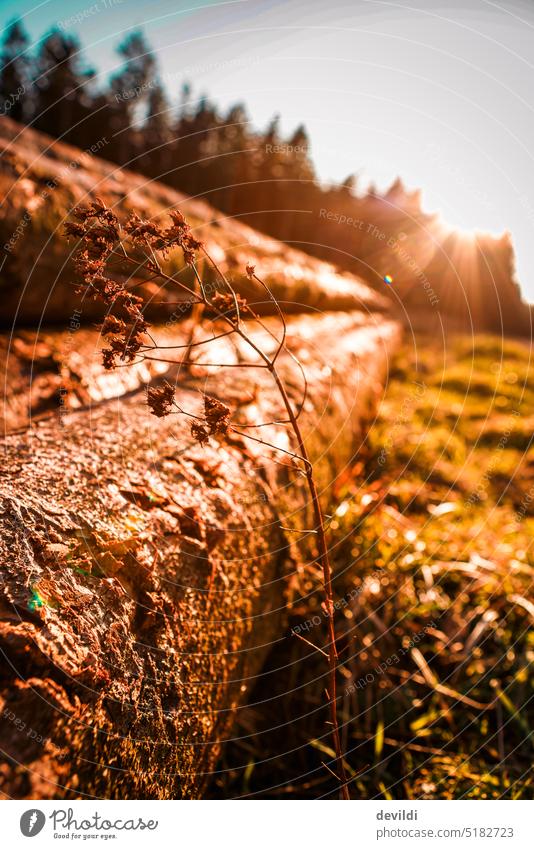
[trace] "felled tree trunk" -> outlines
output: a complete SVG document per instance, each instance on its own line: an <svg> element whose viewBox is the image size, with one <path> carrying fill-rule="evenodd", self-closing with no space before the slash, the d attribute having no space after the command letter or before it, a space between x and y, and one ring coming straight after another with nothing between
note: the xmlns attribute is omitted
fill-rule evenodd
<svg viewBox="0 0 534 849"><path fill-rule="evenodd" d="M273 313L273 305L262 288L249 280L245 272L246 264L252 263L288 313L333 309L342 310L388 310L391 304L354 275L340 272L334 266L311 257L222 214L204 202L192 199L164 185L148 179L3 117L0 123L0 245L4 247L0 265L0 325L67 325L76 316L84 325L101 319L105 312L102 303L78 292L73 282L77 278L69 258L76 247L65 239L64 226L76 206L85 206L99 196L124 220L134 210L151 220L165 220L169 210L180 208L193 228L195 237L202 241L221 268L232 280L234 288L254 304L257 313ZM188 314L183 303L177 304L176 288L161 288L153 282L135 280L136 291L144 297L146 319L162 322ZM195 280L176 250L165 269L188 286ZM207 266L203 271L203 279L210 293L215 294L219 285ZM105 157L105 146L98 152Z"/></svg>
<svg viewBox="0 0 534 849"><path fill-rule="evenodd" d="M202 794L238 705L245 701L271 642L280 635L286 581L294 566L286 527L303 528L310 521L301 477L288 456L237 435L202 447L193 440L186 416L152 417L141 393L40 422L26 432L6 437L0 483L0 547L1 569L0 644L4 654L0 706L1 791L14 798L196 798ZM354 457L366 418L376 402L388 357L398 338L397 325L356 315L301 319L289 326L289 346L304 360L310 387L301 420L323 495L333 479ZM266 371L195 367L180 378L176 399L185 410L198 410L199 389L206 389L232 407L234 421L260 422L279 417L279 400ZM293 444L283 424L250 431L289 450ZM302 383L288 358L280 364L294 401L301 399ZM242 353L229 347L219 353L238 358Z"/></svg>
<svg viewBox="0 0 534 849"><path fill-rule="evenodd" d="M2 388L3 402L0 408L0 436L26 428L54 412L60 415L132 392L169 370L168 364L146 361L110 372L105 370L102 363L102 348L105 344L98 330L83 328L78 318L74 317L65 331L24 330L0 336L0 384ZM182 326L179 332L158 329L159 337L166 343L183 342L188 326Z"/></svg>

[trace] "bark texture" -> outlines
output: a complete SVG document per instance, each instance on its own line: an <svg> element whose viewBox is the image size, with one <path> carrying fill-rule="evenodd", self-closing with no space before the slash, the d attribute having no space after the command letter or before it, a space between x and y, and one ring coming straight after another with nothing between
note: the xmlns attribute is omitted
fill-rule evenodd
<svg viewBox="0 0 534 849"><path fill-rule="evenodd" d="M237 435L201 448L191 437L188 418L180 415L157 419L149 414L142 391L39 422L25 432L4 439L0 482L0 551L1 563L0 644L4 657L0 688L1 790L15 798L194 798L200 796L217 762L219 744L229 732L234 712L247 698L271 641L280 637L287 581L295 567L295 550L284 527L306 528L310 520L305 489L290 458ZM289 327L289 346L304 361L310 389L300 417L324 498L330 483L353 459L386 373L387 358L399 339L397 324L356 313L295 320ZM263 422L277 417L281 406L267 372L197 366L186 375L176 372L178 401L186 410L198 410L200 388L225 401L232 409L234 423ZM290 451L292 445L286 426L274 425L251 432ZM302 398L302 381L288 357L279 363L294 401ZM210 357L236 363L245 353L225 341Z"/></svg>
<svg viewBox="0 0 534 849"><path fill-rule="evenodd" d="M3 400L0 412L0 432L3 436L11 432L23 429L56 411L60 416L69 411L80 409L133 391L169 370L168 364L147 361L111 372L105 370L102 364L103 341L99 332L82 327L79 320L75 317L69 323L68 331L59 332L27 329L0 336L0 380ZM182 343L188 326L182 326L179 331L172 332L164 328L158 328L157 334L162 344Z"/></svg>

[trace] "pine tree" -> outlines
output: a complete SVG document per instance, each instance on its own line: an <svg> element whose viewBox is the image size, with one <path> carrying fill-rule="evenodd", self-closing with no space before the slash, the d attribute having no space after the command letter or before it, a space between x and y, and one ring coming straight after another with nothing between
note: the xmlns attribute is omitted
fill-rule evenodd
<svg viewBox="0 0 534 849"><path fill-rule="evenodd" d="M299 125L288 141L288 147L290 166L290 170L294 178L307 182L315 178L314 168L309 154L310 146L309 137L305 128L303 125Z"/></svg>
<svg viewBox="0 0 534 849"><path fill-rule="evenodd" d="M139 164L140 169L150 177L158 179L162 176L165 176L171 165L173 132L172 132L169 102L161 82L158 80L150 90L148 97L147 115L143 128L143 154Z"/></svg>
<svg viewBox="0 0 534 849"><path fill-rule="evenodd" d="M208 194L220 185L217 158L220 140L217 129L224 123L213 104L202 94L196 110L188 109L180 114L175 130L175 134L178 140L173 162L175 169L173 185L194 196Z"/></svg>
<svg viewBox="0 0 534 849"><path fill-rule="evenodd" d="M20 21L15 19L8 27L3 41L0 62L0 114L9 116L14 120L22 122L31 118L31 64L27 54L29 39Z"/></svg>
<svg viewBox="0 0 534 849"><path fill-rule="evenodd" d="M94 78L94 71L84 68L80 58L80 49L78 40L54 29L41 43L37 56L34 89L36 95L34 124L38 129L81 147L87 147L87 129L83 125L84 121L92 116L94 106L91 95L91 83Z"/></svg>
<svg viewBox="0 0 534 849"><path fill-rule="evenodd" d="M339 186L338 190L341 195L348 198L353 198L356 192L357 182L357 177L353 174L349 174L345 179Z"/></svg>
<svg viewBox="0 0 534 849"><path fill-rule="evenodd" d="M112 128L112 140L108 155L121 164L131 163L134 158L143 152L143 142L140 127L146 117L148 100L151 90L156 84L156 60L143 34L137 30L127 36L116 50L125 61L119 72L112 77L110 89L109 106L110 123Z"/></svg>
<svg viewBox="0 0 534 849"><path fill-rule="evenodd" d="M212 200L214 204L220 206L229 214L241 213L246 206L246 197L250 190L250 181L252 177L252 165L250 153L251 146L251 135L248 129L249 120L244 104L236 104L230 108L217 132L217 155L218 165L217 190L213 195Z"/></svg>

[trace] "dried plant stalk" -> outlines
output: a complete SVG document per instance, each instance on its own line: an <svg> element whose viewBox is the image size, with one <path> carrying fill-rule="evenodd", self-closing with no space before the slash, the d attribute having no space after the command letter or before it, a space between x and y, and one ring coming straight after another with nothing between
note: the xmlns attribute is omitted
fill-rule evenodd
<svg viewBox="0 0 534 849"><path fill-rule="evenodd" d="M147 395L149 407L156 416L165 416L175 412L192 417L191 434L202 445L213 436L223 437L231 430L249 439L291 456L304 475L313 510L313 531L316 536L318 551L317 560L322 570L328 627L329 705L337 773L343 798L350 799L339 730L336 679L338 659L335 630L332 576L323 515L313 469L299 423L299 416L307 391L305 374L300 363L286 347L286 324L282 310L269 288L256 274L253 265L246 266L246 274L269 295L281 323L280 338L269 329L246 301L237 294L220 268L193 234L183 215L178 211L170 212L171 224L166 228L132 214L122 228L115 214L98 198L87 208L74 210L77 221L66 225L67 236L82 240L76 255L76 266L83 279L83 292L104 302L109 310L101 328L110 346L103 350L104 367L111 369L145 359L156 359L188 368L198 363L192 358L194 348L234 334L250 348L257 361L248 363L199 363L204 366L230 366L240 368L266 368L271 375L279 393L287 418L283 422L291 427L297 446L297 452L288 451L246 432L243 426L232 425L229 408L219 400L204 395L204 413L200 416L181 409L175 402L174 389L170 384L149 388ZM143 299L133 293L126 283L109 276L111 268L122 272L126 267L185 293L194 320L201 324L206 321L206 313L228 326L229 330L196 342L194 323L182 357L177 359L154 358L151 353L163 350L152 337L143 313ZM276 363L282 351L287 352L299 368L304 380L304 397L298 409L294 408ZM192 269L196 282L194 290L166 273L160 260L176 247L182 250L185 263ZM275 340L275 354L266 353L247 331L246 320L254 321ZM199 252L220 281L221 289L210 297L196 265Z"/></svg>

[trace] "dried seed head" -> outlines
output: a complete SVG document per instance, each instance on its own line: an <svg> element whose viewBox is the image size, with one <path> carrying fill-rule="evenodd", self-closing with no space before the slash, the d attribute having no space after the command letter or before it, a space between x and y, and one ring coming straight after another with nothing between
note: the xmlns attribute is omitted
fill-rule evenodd
<svg viewBox="0 0 534 849"><path fill-rule="evenodd" d="M247 301L237 293L235 295L228 293L216 293L211 300L212 305L220 312L225 314L228 318L237 318L236 302L239 314L243 314L249 311Z"/></svg>
<svg viewBox="0 0 534 849"><path fill-rule="evenodd" d="M85 227L81 224L73 222L67 222L65 225L65 232L67 237L82 238L85 234Z"/></svg>
<svg viewBox="0 0 534 849"><path fill-rule="evenodd" d="M206 395L204 397L204 412L206 424L210 435L220 434L224 435L227 433L229 425L230 411L226 405L218 400Z"/></svg>
<svg viewBox="0 0 534 849"><path fill-rule="evenodd" d="M65 231L68 238L78 238L82 240L82 244L75 258L75 265L78 272L84 279L87 284L91 284L93 278L97 275L101 275L105 264L119 239L119 221L113 212L105 206L98 197L88 208L76 208L72 214L82 223L70 222L65 225Z"/></svg>
<svg viewBox="0 0 534 849"><path fill-rule="evenodd" d="M191 434L194 439L202 446L209 442L209 433L207 428L202 424L198 422L193 422L191 425Z"/></svg>
<svg viewBox="0 0 534 849"><path fill-rule="evenodd" d="M174 210L169 213L173 224L164 232L164 236L167 241L169 247L174 246L178 246L182 248L184 259L187 264L194 264L196 253L202 247L202 243L192 235L191 229L182 213L178 210Z"/></svg>
<svg viewBox="0 0 534 849"><path fill-rule="evenodd" d="M112 315L107 315L104 320L101 330L102 335L106 335L119 334L124 333L126 327L125 322Z"/></svg>
<svg viewBox="0 0 534 849"><path fill-rule="evenodd" d="M165 381L161 387L149 387L147 391L147 403L153 414L159 417L163 417L169 415L172 410L172 406L174 402L174 389L171 384Z"/></svg>
<svg viewBox="0 0 534 849"><path fill-rule="evenodd" d="M102 357L103 365L106 370L111 370L117 365L115 360L116 356L116 352L110 348L107 348L102 350Z"/></svg>
<svg viewBox="0 0 534 849"><path fill-rule="evenodd" d="M124 230L130 237L133 244L139 246L149 246L157 250L163 250L165 246L164 234L161 228L154 222L143 220L135 213L133 213L124 225Z"/></svg>
<svg viewBox="0 0 534 849"><path fill-rule="evenodd" d="M229 429L230 411L228 407L217 399L204 395L204 421L195 421L191 426L191 433L194 439L203 445L209 442L209 437L217 435L226 435Z"/></svg>

